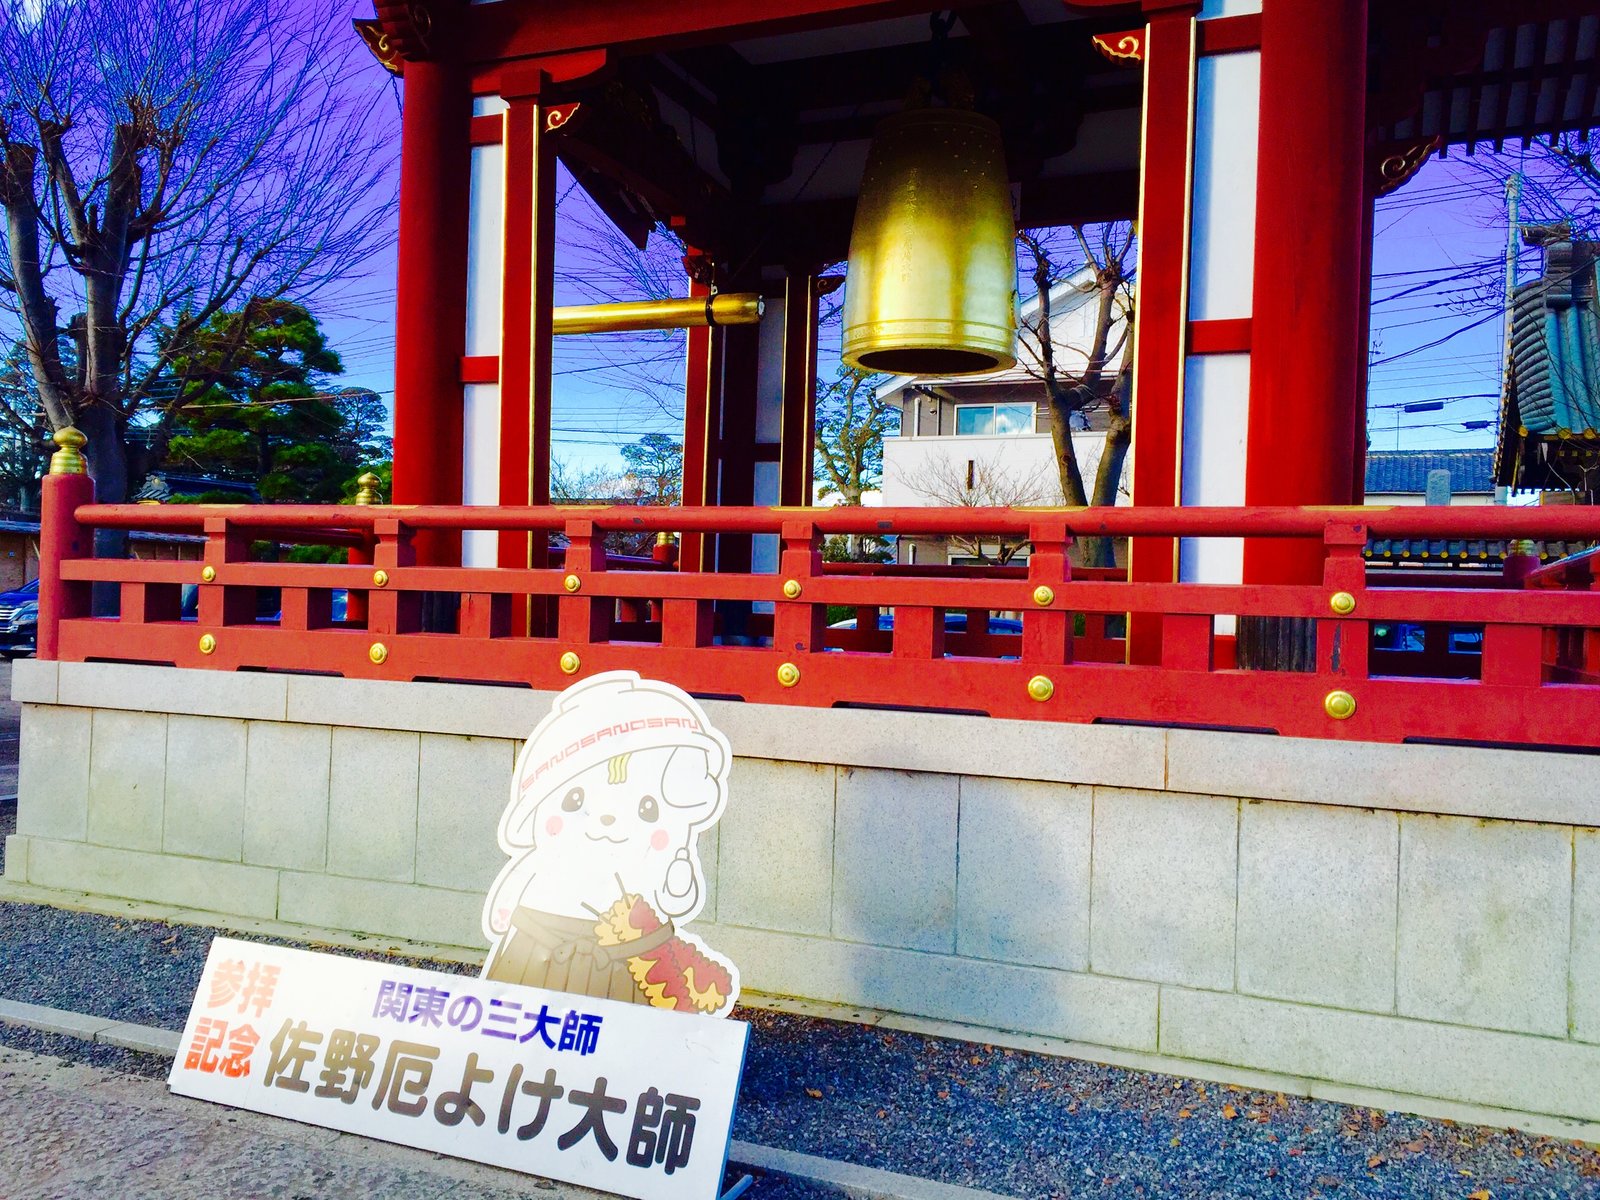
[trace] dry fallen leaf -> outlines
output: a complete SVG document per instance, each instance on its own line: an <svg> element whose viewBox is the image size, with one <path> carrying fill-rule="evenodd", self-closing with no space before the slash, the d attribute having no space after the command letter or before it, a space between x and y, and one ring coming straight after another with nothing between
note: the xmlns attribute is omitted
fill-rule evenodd
<svg viewBox="0 0 1600 1200"><path fill-rule="evenodd" d="M1469 1193L1468 1200L1491 1200L1491 1192L1487 1189L1482 1189Z"/></svg>
<svg viewBox="0 0 1600 1200"><path fill-rule="evenodd" d="M1374 1169L1384 1164L1385 1160L1384 1156L1380 1154L1373 1154L1367 1161L1367 1168Z"/></svg>
<svg viewBox="0 0 1600 1200"><path fill-rule="evenodd" d="M1221 1110L1221 1114L1224 1119L1231 1120L1237 1117L1238 1113L1233 1104L1225 1104Z"/></svg>
<svg viewBox="0 0 1600 1200"><path fill-rule="evenodd" d="M1187 1108L1181 1108L1177 1115L1179 1120L1184 1120L1189 1119L1192 1115L1191 1110Z"/></svg>
<svg viewBox="0 0 1600 1200"><path fill-rule="evenodd" d="M819 1099L824 1095L820 1089L812 1088L806 1088L805 1091L808 1096L814 1099Z"/></svg>
<svg viewBox="0 0 1600 1200"><path fill-rule="evenodd" d="M942 1100L948 1100L951 1093L947 1090L941 1090L937 1092L937 1097Z"/></svg>

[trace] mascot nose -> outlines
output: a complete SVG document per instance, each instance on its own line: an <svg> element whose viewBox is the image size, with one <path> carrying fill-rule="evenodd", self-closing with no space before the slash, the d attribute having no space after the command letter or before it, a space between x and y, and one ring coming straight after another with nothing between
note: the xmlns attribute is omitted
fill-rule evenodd
<svg viewBox="0 0 1600 1200"><path fill-rule="evenodd" d="M600 819L601 824L608 826L614 823L615 819L614 815L607 814L601 816Z"/></svg>

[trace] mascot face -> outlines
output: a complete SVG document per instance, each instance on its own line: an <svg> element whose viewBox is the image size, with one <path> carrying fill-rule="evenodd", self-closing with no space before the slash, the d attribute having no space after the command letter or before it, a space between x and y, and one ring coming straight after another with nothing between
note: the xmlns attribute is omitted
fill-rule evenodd
<svg viewBox="0 0 1600 1200"><path fill-rule="evenodd" d="M721 797L716 779L708 774L707 754L697 748L668 746L625 753L593 765L547 791L528 815L526 828L513 831L531 844L530 865L551 883L570 888L579 903L602 909L618 898L619 887L655 902L676 856L693 848L695 830L712 816Z"/></svg>

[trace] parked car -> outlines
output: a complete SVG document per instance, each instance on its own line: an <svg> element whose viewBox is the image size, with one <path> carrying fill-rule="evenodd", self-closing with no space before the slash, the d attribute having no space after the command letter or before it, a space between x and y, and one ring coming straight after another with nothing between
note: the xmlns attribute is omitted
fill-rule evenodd
<svg viewBox="0 0 1600 1200"><path fill-rule="evenodd" d="M37 639L38 601L38 582L37 577L18 589L0 594L0 658L9 659L34 653Z"/></svg>
<svg viewBox="0 0 1600 1200"><path fill-rule="evenodd" d="M990 635L1022 635L1022 623L1019 619L998 617L991 614L988 620L988 631ZM967 615L965 611L956 610L944 612L944 625L946 634L965 634L967 630ZM879 611L878 618L879 631L893 632L893 611ZM858 627L855 617L830 624L829 629L854 630Z"/></svg>

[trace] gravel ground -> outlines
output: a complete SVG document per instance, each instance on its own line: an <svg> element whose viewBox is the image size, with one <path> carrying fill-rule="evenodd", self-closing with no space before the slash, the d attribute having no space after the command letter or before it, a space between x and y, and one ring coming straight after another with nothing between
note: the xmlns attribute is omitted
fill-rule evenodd
<svg viewBox="0 0 1600 1200"><path fill-rule="evenodd" d="M1021 1197L1093 1196L1182 1198L1245 1197L1519 1200L1600 1196L1600 1153L1571 1143L1099 1066L1090 1063L783 1014L746 1010L753 1029L735 1132L737 1138ZM0 996L176 1029L181 1026L214 931L0 903ZM142 1056L107 1050L111 1068L138 1072ZM761 1200L787 1200L778 1181L762 1181ZM472 969L455 964L419 963L463 974ZM0 1030L0 1043L31 1036Z"/></svg>

